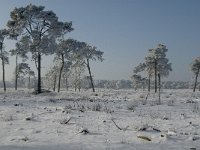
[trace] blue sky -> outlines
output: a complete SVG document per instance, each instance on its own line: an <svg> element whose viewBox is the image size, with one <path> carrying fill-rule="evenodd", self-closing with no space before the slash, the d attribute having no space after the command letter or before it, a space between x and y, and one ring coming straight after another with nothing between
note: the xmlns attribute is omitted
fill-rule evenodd
<svg viewBox="0 0 200 150"><path fill-rule="evenodd" d="M147 55L148 49L153 48L159 43L165 44L169 50L167 56L172 64L173 70L167 80L178 80L191 81L192 77L189 66L191 62L195 57L200 56L200 0L1 0L0 11L0 27L4 28L9 18L10 11L15 7L27 6L30 3L37 5L41 5L45 6L45 10L53 10L58 16L60 21L72 21L75 30L67 35L80 41L84 41L95 46L104 53L105 62L92 62L92 70L96 79L130 79L134 66L144 61L144 57ZM12 78L14 69L14 58L10 57L10 66L6 66L7 70L7 79L10 80ZM49 68L52 60L52 57L43 57L43 73ZM5 45L7 50L12 49L13 42L8 41ZM34 65L31 66L35 69ZM0 78L2 78L1 73Z"/></svg>

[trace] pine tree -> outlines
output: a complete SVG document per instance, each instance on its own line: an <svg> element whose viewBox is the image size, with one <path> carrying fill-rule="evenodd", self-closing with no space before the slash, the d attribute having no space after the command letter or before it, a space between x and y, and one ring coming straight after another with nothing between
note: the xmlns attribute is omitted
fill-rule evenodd
<svg viewBox="0 0 200 150"><path fill-rule="evenodd" d="M25 7L15 8L10 14L11 20L8 21L7 25L11 31L13 33L20 36L28 36L30 39L30 48L29 50L32 54L32 59L35 60L36 66L38 73L38 81L37 92L41 94L41 58L42 54L48 55L54 53L55 47L55 42L57 37L61 36L61 33L65 30L71 30L72 23L70 22L60 22L58 21L58 17L56 15L53 11L46 11L44 10L45 6L37 6L30 4Z"/></svg>
<svg viewBox="0 0 200 150"><path fill-rule="evenodd" d="M18 60L19 57L22 58L23 62L24 62L28 59L27 52L28 54L29 44L29 37L25 36L21 38L20 41L17 42L15 46L16 46L16 48L11 50L10 49L11 55L12 56L14 56L15 54L16 59L15 74L15 90L17 90L18 73L19 69Z"/></svg>
<svg viewBox="0 0 200 150"><path fill-rule="evenodd" d="M84 42L79 42L78 45L78 47L76 51L75 50L76 56L77 58L78 56L78 61L82 61L86 66L88 70L90 78L92 89L94 93L95 91L94 84L92 75L91 71L90 62L92 60L97 61L95 60L103 61L103 52L96 49L98 48L91 46Z"/></svg>
<svg viewBox="0 0 200 150"><path fill-rule="evenodd" d="M155 92L157 92L157 78L159 78L159 83L158 81L159 89L160 89L161 76L162 77L166 77L168 76L170 71L172 71L171 65L172 64L168 62L170 61L166 58L166 53L168 50L165 45L160 44L159 43L157 47L153 49L149 49L149 52L147 57L145 58L146 62L149 71L154 73L155 81Z"/></svg>

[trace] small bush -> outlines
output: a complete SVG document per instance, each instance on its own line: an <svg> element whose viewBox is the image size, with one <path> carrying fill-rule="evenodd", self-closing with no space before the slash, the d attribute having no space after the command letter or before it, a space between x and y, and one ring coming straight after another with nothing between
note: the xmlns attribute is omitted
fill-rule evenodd
<svg viewBox="0 0 200 150"><path fill-rule="evenodd" d="M95 111L101 111L102 107L102 105L98 103L99 104L95 104L92 106L92 110Z"/></svg>
<svg viewBox="0 0 200 150"><path fill-rule="evenodd" d="M164 96L167 98L168 98L171 96L169 95Z"/></svg>
<svg viewBox="0 0 200 150"><path fill-rule="evenodd" d="M14 119L12 115L7 115L9 116L5 116L3 120L7 122L8 121L13 121Z"/></svg>
<svg viewBox="0 0 200 150"><path fill-rule="evenodd" d="M50 98L49 101L51 103L56 103L58 101L55 99Z"/></svg>
<svg viewBox="0 0 200 150"><path fill-rule="evenodd" d="M144 98L146 97L142 94L138 97L140 98Z"/></svg>
<svg viewBox="0 0 200 150"><path fill-rule="evenodd" d="M84 105L80 105L78 108L79 111L81 112L85 112L86 109Z"/></svg>
<svg viewBox="0 0 200 150"><path fill-rule="evenodd" d="M173 100L175 99L172 99L168 101L167 104L169 106L174 106L175 101Z"/></svg>
<svg viewBox="0 0 200 150"><path fill-rule="evenodd" d="M158 101L151 101L149 102L150 106L153 106L160 105Z"/></svg>
<svg viewBox="0 0 200 150"><path fill-rule="evenodd" d="M29 141L29 138L26 136L20 139L21 140L26 142Z"/></svg>
<svg viewBox="0 0 200 150"><path fill-rule="evenodd" d="M107 113L113 113L115 111L110 109L111 108L105 107L104 107L103 111Z"/></svg>
<svg viewBox="0 0 200 150"><path fill-rule="evenodd" d="M138 103L137 102L133 102L133 103L128 105L127 108L129 110L134 112L136 107L138 107Z"/></svg>
<svg viewBox="0 0 200 150"><path fill-rule="evenodd" d="M135 105L129 105L128 104L127 109L134 112L135 110Z"/></svg>
<svg viewBox="0 0 200 150"><path fill-rule="evenodd" d="M69 103L69 105L66 105L64 109L65 110L66 110L70 109L71 111L72 107Z"/></svg>
<svg viewBox="0 0 200 150"><path fill-rule="evenodd" d="M195 103L193 108L193 112L196 113L200 112L200 109L198 103Z"/></svg>

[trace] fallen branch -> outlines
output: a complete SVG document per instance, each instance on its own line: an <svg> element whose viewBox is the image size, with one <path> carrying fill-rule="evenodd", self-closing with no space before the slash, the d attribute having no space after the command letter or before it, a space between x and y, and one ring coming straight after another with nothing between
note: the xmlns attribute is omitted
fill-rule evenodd
<svg viewBox="0 0 200 150"><path fill-rule="evenodd" d="M68 120L64 120L59 123L63 124L68 124L69 122L72 118L71 116Z"/></svg>
<svg viewBox="0 0 200 150"><path fill-rule="evenodd" d="M111 119L115 125L119 130L123 130L125 132L128 128L130 126L127 126L124 128L119 127L113 119Z"/></svg>
<svg viewBox="0 0 200 150"><path fill-rule="evenodd" d="M136 136L139 138L147 141L151 141L152 140L148 137L144 136Z"/></svg>
<svg viewBox="0 0 200 150"><path fill-rule="evenodd" d="M161 130L154 128L153 129L154 131L161 132Z"/></svg>
<svg viewBox="0 0 200 150"><path fill-rule="evenodd" d="M119 127L113 119L111 119L112 121L119 130L121 130L123 129Z"/></svg>

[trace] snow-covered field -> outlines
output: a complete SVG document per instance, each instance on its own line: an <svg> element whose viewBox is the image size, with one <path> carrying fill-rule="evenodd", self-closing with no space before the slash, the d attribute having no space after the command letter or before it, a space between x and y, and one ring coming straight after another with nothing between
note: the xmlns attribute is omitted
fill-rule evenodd
<svg viewBox="0 0 200 150"><path fill-rule="evenodd" d="M161 105L157 105L158 96L151 92L145 105L145 99L148 91L121 90L97 89L96 94L89 91L75 92L71 91L67 92L63 91L59 94L54 92L35 95L28 91L21 89L16 92L10 89L7 93L0 92L0 150L31 150L35 149L42 150L70 150L68 149L83 150L88 149L92 150L101 149L105 150L114 149L147 150L200 150L200 92L193 93L192 90L164 90L161 94Z"/></svg>

